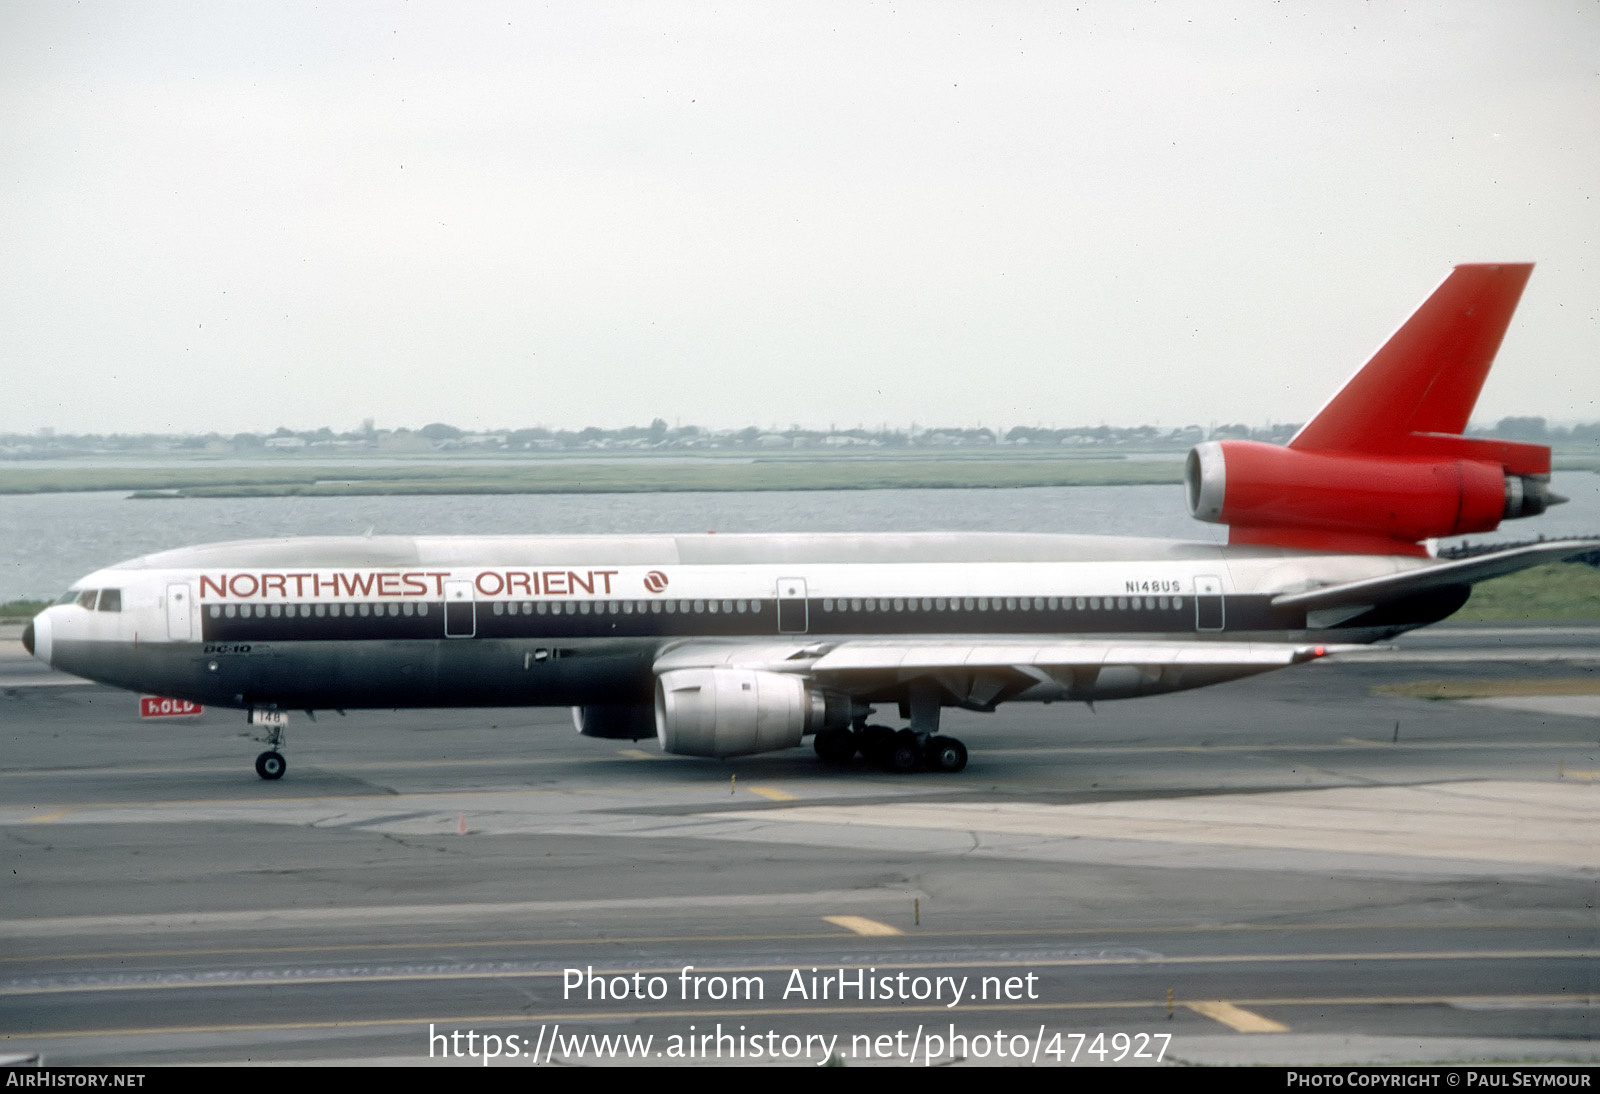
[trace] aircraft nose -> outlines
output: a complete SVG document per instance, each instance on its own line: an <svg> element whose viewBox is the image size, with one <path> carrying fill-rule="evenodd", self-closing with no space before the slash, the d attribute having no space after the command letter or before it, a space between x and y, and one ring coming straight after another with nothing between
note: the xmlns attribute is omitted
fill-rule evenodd
<svg viewBox="0 0 1600 1094"><path fill-rule="evenodd" d="M48 612L42 612L31 620L25 627L22 634L22 644L29 654L47 663L51 662L53 650L51 620Z"/></svg>

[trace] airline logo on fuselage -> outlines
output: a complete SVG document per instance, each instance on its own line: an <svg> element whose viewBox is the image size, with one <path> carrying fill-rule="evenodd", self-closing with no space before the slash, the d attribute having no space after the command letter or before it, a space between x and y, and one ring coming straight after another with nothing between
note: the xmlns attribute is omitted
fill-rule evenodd
<svg viewBox="0 0 1600 1094"><path fill-rule="evenodd" d="M200 600L268 600L291 601L327 599L444 599L444 582L469 576L451 571L310 571L306 572L243 572L199 575ZM552 569L530 570L481 570L469 575L478 594L485 597L615 595L621 591L613 586L620 570L584 570ZM645 579L646 587L657 575L665 586L665 576L654 570Z"/></svg>

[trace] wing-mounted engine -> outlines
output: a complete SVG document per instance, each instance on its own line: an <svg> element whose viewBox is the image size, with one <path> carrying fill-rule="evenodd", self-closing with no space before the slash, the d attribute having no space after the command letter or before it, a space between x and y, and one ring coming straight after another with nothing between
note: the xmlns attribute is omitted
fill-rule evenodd
<svg viewBox="0 0 1600 1094"><path fill-rule="evenodd" d="M804 735L824 727L828 710L824 697L795 675L730 667L677 669L661 673L657 680L654 717L657 736L665 752L706 757L727 757L787 748L799 745Z"/></svg>
<svg viewBox="0 0 1600 1094"><path fill-rule="evenodd" d="M1461 436L1533 266L1529 264L1459 265L1403 325L1285 447L1246 441L1207 442L1190 451L1185 470L1188 505L1196 519L1230 525L1230 541L1356 552L1424 554L1421 540L1494 530L1502 520L1536 515L1565 499L1549 493L1550 451L1544 446Z"/></svg>

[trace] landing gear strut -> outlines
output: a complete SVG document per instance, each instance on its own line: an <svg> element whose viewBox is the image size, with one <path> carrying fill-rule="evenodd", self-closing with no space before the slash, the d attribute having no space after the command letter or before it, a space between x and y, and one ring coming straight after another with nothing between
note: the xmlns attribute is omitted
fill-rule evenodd
<svg viewBox="0 0 1600 1094"><path fill-rule="evenodd" d="M268 726L268 734L265 741L268 749L257 756L254 769L260 778L270 781L280 779L286 771L286 762L279 750L283 742L283 727L278 724Z"/></svg>

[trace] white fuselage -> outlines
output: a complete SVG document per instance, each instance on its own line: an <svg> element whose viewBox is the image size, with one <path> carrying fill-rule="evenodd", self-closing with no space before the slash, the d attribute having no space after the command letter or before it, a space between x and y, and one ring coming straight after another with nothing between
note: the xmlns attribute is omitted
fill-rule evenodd
<svg viewBox="0 0 1600 1094"><path fill-rule="evenodd" d="M323 538L215 544L146 556L89 575L75 585L76 599L50 608L34 621L35 654L70 672L132 689L223 705L306 707L645 702L656 662L684 645L805 649L807 658L840 642L1066 641L1090 638L1240 642L1367 641L1437 619L1320 619L1271 607L1272 596L1429 565L1427 558L1315 554L1280 548L1076 536L952 534L920 535Z"/></svg>

